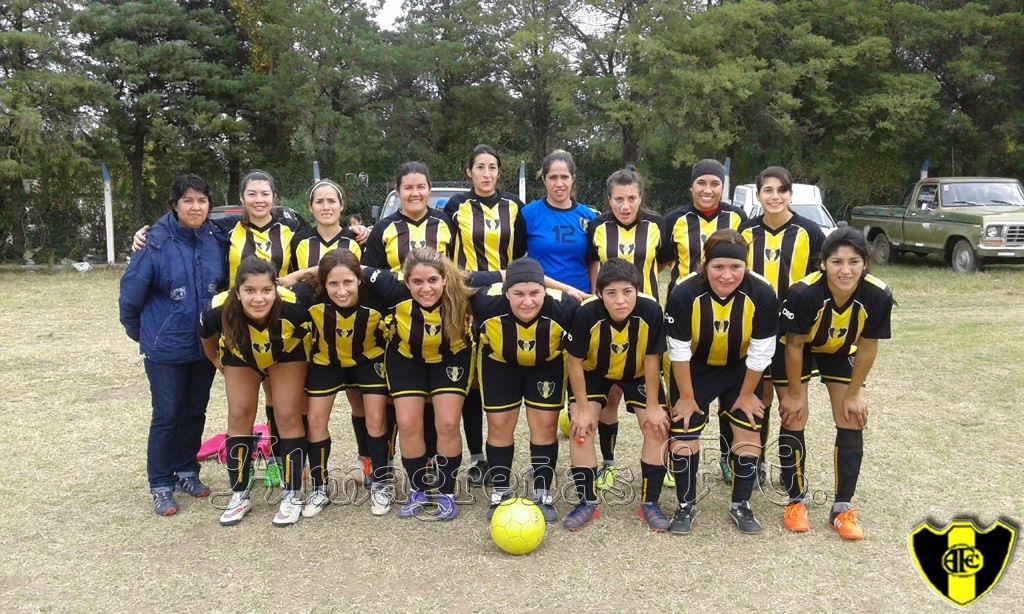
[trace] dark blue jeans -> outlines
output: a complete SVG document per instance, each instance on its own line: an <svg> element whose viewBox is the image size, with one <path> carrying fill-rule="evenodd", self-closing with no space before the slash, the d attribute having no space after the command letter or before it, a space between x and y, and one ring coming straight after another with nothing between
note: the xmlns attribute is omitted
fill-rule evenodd
<svg viewBox="0 0 1024 614"><path fill-rule="evenodd" d="M153 411L149 434L147 456L147 472L151 490L165 490L173 488L179 476L198 475L200 466L195 457L200 447L206 419L206 412L215 369L207 359L187 364L165 364L153 362L147 359L144 365L150 384Z"/></svg>

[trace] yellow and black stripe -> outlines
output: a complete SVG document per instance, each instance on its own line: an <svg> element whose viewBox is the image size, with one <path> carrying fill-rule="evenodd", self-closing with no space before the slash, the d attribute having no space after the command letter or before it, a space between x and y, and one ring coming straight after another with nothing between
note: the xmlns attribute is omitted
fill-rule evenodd
<svg viewBox="0 0 1024 614"><path fill-rule="evenodd" d="M494 284L485 292L479 292L472 298L472 307L477 326L478 341L481 351L497 362L521 366L533 366L543 364L562 357L562 339L571 324L573 314L578 306L575 300L556 290L548 289L539 315L532 322L522 322L511 313L511 309L503 293L501 284Z"/></svg>
<svg viewBox="0 0 1024 614"><path fill-rule="evenodd" d="M718 230L729 228L736 229L746 220L746 216L740 210L722 203L715 212L708 215L691 206L686 206L667 215L664 224L665 229L664 254L658 259L664 262L675 261L671 276L670 290L685 276L698 270L703 246L709 236Z"/></svg>
<svg viewBox="0 0 1024 614"><path fill-rule="evenodd" d="M228 286L232 286L240 263L247 257L254 255L272 263L281 277L290 271L292 253L290 249L295 232L290 228L277 221L272 221L262 228L240 220L231 230L229 234L228 262L229 268Z"/></svg>
<svg viewBox="0 0 1024 614"><path fill-rule="evenodd" d="M744 223L739 230L749 246L748 257L748 267L768 280L780 298L784 299L790 286L818 269L818 256L824 236L817 224L794 213L792 218L785 224L778 228L773 229L765 225L763 215Z"/></svg>
<svg viewBox="0 0 1024 614"><path fill-rule="evenodd" d="M663 220L658 216L649 214L635 220L633 224L626 226L619 223L612 213L604 213L588 225L588 244L587 261L603 263L612 258L620 258L633 264L641 274L643 281L643 292L652 296L658 297L658 257L662 250L662 232Z"/></svg>
<svg viewBox="0 0 1024 614"><path fill-rule="evenodd" d="M366 243L366 249L362 259L363 264L399 273L406 257L412 250L423 247L430 247L450 257L454 254L454 235L449 218L445 213L430 208L426 216L417 222L407 217L399 211L379 221L374 227Z"/></svg>
<svg viewBox="0 0 1024 614"><path fill-rule="evenodd" d="M577 313L567 347L568 352L583 360L583 369L613 381L631 380L644 377L644 357L648 355L660 355L665 351L664 317L660 306L654 298L644 294L639 294L633 313L620 323L615 323L608 314L600 298L594 297L584 302Z"/></svg>
<svg viewBox="0 0 1024 614"><path fill-rule="evenodd" d="M816 272L799 281L791 288L783 307L781 322L784 333L803 335L812 353L847 356L856 352L856 344L862 335L872 339L882 339L891 337L890 319L893 300L890 288L882 281L870 274L860 281L852 297L842 305L837 305L828 288L826 275Z"/></svg>
<svg viewBox="0 0 1024 614"><path fill-rule="evenodd" d="M316 365L350 367L380 357L384 352L385 344L383 336L383 316L379 311L363 306L348 308L339 308L328 301L311 306L309 310L312 329L312 346L310 362Z"/></svg>
<svg viewBox="0 0 1024 614"><path fill-rule="evenodd" d="M523 256L526 252L526 231L525 222L520 214L523 205L513 194L497 193L489 197L480 197L471 192L453 196L446 205L445 211L451 219L455 233L455 261L459 268L471 271L493 271L504 270L512 260Z"/></svg>
<svg viewBox="0 0 1024 614"><path fill-rule="evenodd" d="M219 353L222 361L229 356L261 373L266 373L268 369L285 357L301 350L304 356L307 348L309 324L307 311L296 302L295 294L286 288L277 287L278 299L284 302L284 308L278 321L266 323L262 326L247 321L249 341L247 345L240 348L226 346L223 335L219 339ZM229 292L225 291L220 293L213 298L211 308L204 312L200 321L200 333L205 339L222 332L221 313Z"/></svg>
<svg viewBox="0 0 1024 614"><path fill-rule="evenodd" d="M326 253L339 248L348 250L359 260L362 256L362 250L349 229L344 229L331 240L326 240L316 231L312 236L302 239L294 238L292 246L292 271L301 270L318 266L321 259Z"/></svg>
<svg viewBox="0 0 1024 614"><path fill-rule="evenodd" d="M440 363L444 357L459 352L468 346L466 337L452 340L444 336L441 302L429 309L422 307L411 298L395 305L392 323L392 334L391 343L396 343L396 348L399 353L407 358L421 360L429 364Z"/></svg>

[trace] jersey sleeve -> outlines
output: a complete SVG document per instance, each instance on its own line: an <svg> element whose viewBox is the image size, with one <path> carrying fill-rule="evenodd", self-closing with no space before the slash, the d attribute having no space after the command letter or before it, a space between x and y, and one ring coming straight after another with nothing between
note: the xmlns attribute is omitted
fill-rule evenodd
<svg viewBox="0 0 1024 614"><path fill-rule="evenodd" d="M296 232L292 236L288 248L291 254L289 261L289 272L293 272L297 271L299 266L298 249L304 239L300 233Z"/></svg>
<svg viewBox="0 0 1024 614"><path fill-rule="evenodd" d="M385 228L389 223L382 221L377 222L373 227L366 241L365 248L362 253L361 264L380 269L384 269L388 268L387 259L384 246L383 235Z"/></svg>
<svg viewBox="0 0 1024 614"><path fill-rule="evenodd" d="M222 332L222 320L221 318L222 306L213 307L211 306L201 312L198 325L200 338L207 339L213 337Z"/></svg>
<svg viewBox="0 0 1024 614"><path fill-rule="evenodd" d="M666 350L665 320L663 311L657 301L645 298L644 302L642 318L648 323L649 329L648 339L646 351L646 355L662 355Z"/></svg>
<svg viewBox="0 0 1024 614"><path fill-rule="evenodd" d="M570 332L567 337L566 350L572 356L582 359L586 357L589 349L591 329L597 320L597 310L593 308L594 303L589 303L583 306L576 312Z"/></svg>
<svg viewBox="0 0 1024 614"><path fill-rule="evenodd" d="M868 339L891 339L891 312L894 301L890 287L887 286L883 288L875 287L871 291L872 300L867 307L868 317L860 337ZM865 280L860 283L870 283Z"/></svg>
<svg viewBox="0 0 1024 614"><path fill-rule="evenodd" d="M820 269L821 257L821 249L825 239L825 235L817 223L812 223L808 225L807 231L809 235L810 251L807 268L808 271L817 271Z"/></svg>
<svg viewBox="0 0 1024 614"><path fill-rule="evenodd" d="M295 295L297 303L307 309L314 302L315 294L314 287L304 281L300 281L294 285L291 289Z"/></svg>
<svg viewBox="0 0 1024 614"><path fill-rule="evenodd" d="M392 273L388 270L368 267L363 267L363 282L370 293L376 300L376 304L387 309L411 297L408 290L404 284Z"/></svg>
<svg viewBox="0 0 1024 614"><path fill-rule="evenodd" d="M586 247L585 262L589 265L590 263L599 261L599 257L595 241L596 229L602 224L604 220L602 216L598 216L588 224L586 239Z"/></svg>
<svg viewBox="0 0 1024 614"><path fill-rule="evenodd" d="M801 282L799 282L789 289L781 310L781 317L779 318L781 334L806 335L811 329L814 324L815 315L821 306L814 304L812 288Z"/></svg>
<svg viewBox="0 0 1024 614"><path fill-rule="evenodd" d="M514 224L514 234L512 260L517 259L527 255L527 243L528 231L523 213L525 206L518 198L514 198L514 202L518 203L518 212Z"/></svg>
<svg viewBox="0 0 1024 614"><path fill-rule="evenodd" d="M776 338L779 333L779 303L774 291L770 285L759 280L755 280L752 291L752 297L755 307L751 336L752 339Z"/></svg>
<svg viewBox="0 0 1024 614"><path fill-rule="evenodd" d="M571 330L573 319L580 306L580 302L566 293L561 293L561 297L557 300L552 299L553 306L552 317L564 330Z"/></svg>
<svg viewBox="0 0 1024 614"><path fill-rule="evenodd" d="M662 237L660 248L657 257L658 262L662 264L671 263L675 261L677 257L672 230L677 220L679 219L681 210L677 210L670 213L662 219L661 233Z"/></svg>
<svg viewBox="0 0 1024 614"><path fill-rule="evenodd" d="M284 315L292 324L296 332L293 333L293 337L300 339L305 337L310 333L311 325L311 318L307 306L297 300L296 302L289 302L285 304Z"/></svg>
<svg viewBox="0 0 1024 614"><path fill-rule="evenodd" d="M486 292L482 291L475 294L470 300L470 304L474 323L475 333L478 333L480 325L485 321L491 318L502 315L508 310L503 296L489 294Z"/></svg>
<svg viewBox="0 0 1024 614"><path fill-rule="evenodd" d="M467 285L473 288L484 288L503 281L502 271L485 271L483 272L470 272L467 279Z"/></svg>

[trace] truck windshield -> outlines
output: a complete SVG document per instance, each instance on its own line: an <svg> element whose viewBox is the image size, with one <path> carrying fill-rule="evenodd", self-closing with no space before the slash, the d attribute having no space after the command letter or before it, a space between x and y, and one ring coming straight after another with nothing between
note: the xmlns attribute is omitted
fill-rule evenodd
<svg viewBox="0 0 1024 614"><path fill-rule="evenodd" d="M822 206L814 204L792 204L790 208L797 214L814 222L823 227L832 228L834 224Z"/></svg>
<svg viewBox="0 0 1024 614"><path fill-rule="evenodd" d="M964 207L975 206L1008 205L1024 207L1024 196L1020 184L1007 182L992 183L979 182L975 183L960 183L942 184L942 205L949 207Z"/></svg>

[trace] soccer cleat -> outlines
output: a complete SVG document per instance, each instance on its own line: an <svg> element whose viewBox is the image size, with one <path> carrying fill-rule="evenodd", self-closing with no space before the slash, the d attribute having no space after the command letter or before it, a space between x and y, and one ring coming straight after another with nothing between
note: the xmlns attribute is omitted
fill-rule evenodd
<svg viewBox="0 0 1024 614"><path fill-rule="evenodd" d="M280 503L278 511L272 521L275 527L285 527L290 526L298 522L303 508L303 504L297 491L291 491L285 493Z"/></svg>
<svg viewBox="0 0 1024 614"><path fill-rule="evenodd" d="M429 500L424 492L413 489L411 489L406 501L397 513L398 518L407 518L412 517L420 513L424 506Z"/></svg>
<svg viewBox="0 0 1024 614"><path fill-rule="evenodd" d="M669 521L657 503L643 503L638 509L638 517L647 524L648 528L653 532L664 532L670 525Z"/></svg>
<svg viewBox="0 0 1024 614"><path fill-rule="evenodd" d="M692 530L692 524L697 512L695 505L691 504L682 505L682 503L675 513L669 527L669 531L674 534L681 535L691 534Z"/></svg>
<svg viewBox="0 0 1024 614"><path fill-rule="evenodd" d="M363 486L368 489L371 487L373 470L371 459L367 456L359 456L358 458L361 463L363 478Z"/></svg>
<svg viewBox="0 0 1024 614"><path fill-rule="evenodd" d="M179 478L175 487L175 492L181 492L193 497L200 498L209 496L211 492L210 488L201 481L197 475L191 475Z"/></svg>
<svg viewBox="0 0 1024 614"><path fill-rule="evenodd" d="M600 514L600 510L596 501L592 502L582 501L570 512L566 516L563 522L565 528L571 531L577 531L581 529L590 522L599 518Z"/></svg>
<svg viewBox="0 0 1024 614"><path fill-rule="evenodd" d="M282 482L282 471L279 464L275 463L271 463L266 466L263 477L263 485L267 488L275 488L281 486Z"/></svg>
<svg viewBox="0 0 1024 614"><path fill-rule="evenodd" d="M177 503L174 498L172 491L166 490L159 490L151 493L154 509L154 513L159 516L173 516L178 512L179 508Z"/></svg>
<svg viewBox="0 0 1024 614"><path fill-rule="evenodd" d="M320 514L324 508L331 504L332 501L328 495L326 488L317 488L309 496L302 508L301 515L304 518L311 518Z"/></svg>
<svg viewBox="0 0 1024 614"><path fill-rule="evenodd" d="M558 513L553 504L553 498L549 495L545 495L543 496L536 496L531 499L532 502L539 507L546 523L550 524L558 521Z"/></svg>
<svg viewBox="0 0 1024 614"><path fill-rule="evenodd" d="M728 463L727 457L720 457L719 463L721 472L721 478L724 483L728 484L732 484L734 476L733 472Z"/></svg>
<svg viewBox="0 0 1024 614"><path fill-rule="evenodd" d="M383 516L389 513L395 498L394 486L385 482L375 482L371 487L370 499L371 503L370 511L373 516Z"/></svg>
<svg viewBox="0 0 1024 614"><path fill-rule="evenodd" d="M469 485L479 487L483 486L488 477L487 475L489 467L486 460L478 459L470 462L467 471L467 481Z"/></svg>
<svg viewBox="0 0 1024 614"><path fill-rule="evenodd" d="M438 509L436 519L440 521L447 521L454 520L458 515L458 507L453 494L438 494L435 499Z"/></svg>
<svg viewBox="0 0 1024 614"><path fill-rule="evenodd" d="M749 506L748 502L745 501L739 504L731 506L729 512L730 518L740 531L745 534L755 534L760 532L762 528L759 522L758 522Z"/></svg>
<svg viewBox="0 0 1024 614"><path fill-rule="evenodd" d="M251 499L249 491L234 492L227 507L220 517L219 521L222 526L232 526L238 524L250 510L252 506Z"/></svg>
<svg viewBox="0 0 1024 614"><path fill-rule="evenodd" d="M834 512L830 513L830 522L834 530L845 540L859 540L863 539L864 535L863 529L859 524L857 516L857 510L850 508L845 511L840 513Z"/></svg>
<svg viewBox="0 0 1024 614"><path fill-rule="evenodd" d="M801 502L795 502L788 505L785 511L783 520L785 528L791 532L801 533L809 531L809 526L807 506Z"/></svg>
<svg viewBox="0 0 1024 614"><path fill-rule="evenodd" d="M504 502L514 498L514 493L510 490L502 492L495 491L491 494L490 506L486 514L486 520L490 521L498 507Z"/></svg>
<svg viewBox="0 0 1024 614"><path fill-rule="evenodd" d="M617 466L611 465L603 465L597 474L595 481L595 487L599 490L608 490L612 488L614 484L618 470Z"/></svg>

